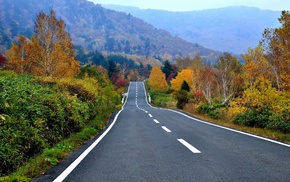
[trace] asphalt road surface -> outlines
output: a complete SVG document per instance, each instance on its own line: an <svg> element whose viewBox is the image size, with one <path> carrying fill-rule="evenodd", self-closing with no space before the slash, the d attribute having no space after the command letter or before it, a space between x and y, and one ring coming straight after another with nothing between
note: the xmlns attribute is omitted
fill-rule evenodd
<svg viewBox="0 0 290 182"><path fill-rule="evenodd" d="M147 104L143 82L134 82L130 84L128 98L122 110L118 114L108 130L96 139L89 149L88 149L76 160L70 166L61 171L57 171L58 167L54 169L50 170L50 174L45 177L47 181L87 182L102 181L100 182L124 181L129 182L154 181L158 182L165 181L195 181L199 182L206 181L215 181L228 182L240 181L244 182L253 181L273 182L290 181L290 146L285 144L237 131L207 123L176 111L154 108ZM45 181L45 178L39 178L34 181Z"/></svg>

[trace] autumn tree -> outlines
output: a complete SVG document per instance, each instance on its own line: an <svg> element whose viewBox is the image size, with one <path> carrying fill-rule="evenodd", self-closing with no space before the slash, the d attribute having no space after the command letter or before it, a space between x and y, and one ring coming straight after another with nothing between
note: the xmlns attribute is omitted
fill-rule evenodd
<svg viewBox="0 0 290 182"><path fill-rule="evenodd" d="M30 60L28 60L28 48L29 40L25 37L21 35L20 35L17 42L13 44L11 48L6 53L6 57L7 57L9 61L7 65L7 69L10 69L15 71L16 73L21 74L29 74L30 72L31 64L32 64Z"/></svg>
<svg viewBox="0 0 290 182"><path fill-rule="evenodd" d="M202 70L201 68L200 75L200 87L205 98L208 103L209 104L211 105L212 104L212 100L216 94L217 82L216 77L216 73L213 67L209 65L206 65Z"/></svg>
<svg viewBox="0 0 290 182"><path fill-rule="evenodd" d="M166 81L165 74L161 71L160 67L156 66L151 70L151 72L149 78L149 84L151 88L155 91L160 92L166 92L168 89L168 85Z"/></svg>
<svg viewBox="0 0 290 182"><path fill-rule="evenodd" d="M201 87L200 83L202 82L201 77L201 70L202 70L204 66L204 62L200 56L201 55L197 55L191 62L191 69L192 69L194 74L193 76L193 80L195 84L196 90L196 92L200 92L201 91Z"/></svg>
<svg viewBox="0 0 290 182"><path fill-rule="evenodd" d="M216 66L218 70L217 71L217 79L220 87L222 99L222 104L226 103L238 92L241 87L242 79L241 75L242 71L242 66L238 59L232 56L231 54L225 53L224 56L220 56L218 62Z"/></svg>
<svg viewBox="0 0 290 182"><path fill-rule="evenodd" d="M261 77L264 79L270 80L270 75L271 77L270 70L270 66L267 60L262 47L261 44L256 47L257 48L251 49L249 49L247 53L243 55L242 55L245 61L244 68L243 66L245 75L244 78L246 83L249 87L253 87L253 86L257 79L258 79Z"/></svg>
<svg viewBox="0 0 290 182"><path fill-rule="evenodd" d="M290 33L289 35L290 29L290 12L288 11L282 11L282 15L281 16L278 20L282 25L278 28L274 29L265 29L262 42L265 49L267 53L269 61L271 65L272 71L275 76L275 80L276 86L279 90L286 90L290 91L290 55Z"/></svg>
<svg viewBox="0 0 290 182"><path fill-rule="evenodd" d="M18 37L18 44L14 44L11 48L7 53L8 63L8 67L14 70L18 73L25 73L42 76L66 77L75 75L79 72L80 68L79 62L75 58L75 52L73 44L69 33L66 32L65 27L66 26L63 20L58 20L56 17L55 11L51 10L49 15L47 15L43 12L40 12L37 17L34 28L35 34L30 41L23 36Z"/></svg>
<svg viewBox="0 0 290 182"><path fill-rule="evenodd" d="M195 90L195 86L193 78L193 74L194 75L192 70L190 69L185 69L183 70L179 73L178 74L176 78L171 80L171 86L174 91L176 91L180 90L184 81L186 81L190 88L190 90L194 91Z"/></svg>
<svg viewBox="0 0 290 182"><path fill-rule="evenodd" d="M34 28L36 40L32 42L32 48L40 49L41 51L38 59L35 60L36 67L38 67L37 74L47 76L54 76L58 77L69 76L73 76L79 72L79 62L75 60L75 52L70 35L65 29L66 26L64 21L56 19L56 14L54 10L51 10L49 15L47 15L43 12L40 12L37 17Z"/></svg>

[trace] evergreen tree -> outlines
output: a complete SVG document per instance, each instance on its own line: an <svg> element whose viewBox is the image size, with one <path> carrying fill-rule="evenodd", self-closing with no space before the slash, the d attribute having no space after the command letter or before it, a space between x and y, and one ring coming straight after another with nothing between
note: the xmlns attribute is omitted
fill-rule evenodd
<svg viewBox="0 0 290 182"><path fill-rule="evenodd" d="M186 90L184 91L190 92L190 88L187 82L184 80L181 87L181 90Z"/></svg>
<svg viewBox="0 0 290 182"><path fill-rule="evenodd" d="M173 70L171 65L169 61L167 61L169 60L165 61L162 68L162 71L166 76L167 79L168 77L171 73Z"/></svg>

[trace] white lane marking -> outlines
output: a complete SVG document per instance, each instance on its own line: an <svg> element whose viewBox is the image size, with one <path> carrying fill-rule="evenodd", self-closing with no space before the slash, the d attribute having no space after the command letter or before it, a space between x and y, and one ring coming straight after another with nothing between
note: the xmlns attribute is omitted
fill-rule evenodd
<svg viewBox="0 0 290 182"><path fill-rule="evenodd" d="M153 116L151 114L147 114L150 115L148 116L152 118Z"/></svg>
<svg viewBox="0 0 290 182"><path fill-rule="evenodd" d="M162 126L162 129L169 133L170 132L172 131L167 128L168 127Z"/></svg>
<svg viewBox="0 0 290 182"><path fill-rule="evenodd" d="M290 145L285 143L284 143L274 140L266 138L252 134L248 133L233 129L229 128L214 124L198 119L191 117L185 114L174 110L168 109L164 109L162 108L162 110L165 110L177 113L186 117L192 120L209 125L224 129L230 131L244 135L256 138L262 140L266 141L280 145L290 148ZM148 103L146 90L145 89L145 85L143 81L143 88L145 92L145 96L147 105L152 108L157 109L161 109L161 108L157 108L152 106Z"/></svg>
<svg viewBox="0 0 290 182"><path fill-rule="evenodd" d="M191 152L196 153L202 153L200 151L184 140L182 139L177 139L177 140L191 151Z"/></svg>
<svg viewBox="0 0 290 182"><path fill-rule="evenodd" d="M148 113L148 111L145 111L145 113Z"/></svg>
<svg viewBox="0 0 290 182"><path fill-rule="evenodd" d="M288 144L277 141L270 139L262 137L252 134L248 133L233 129L218 125L211 123L195 118L189 116L180 112L174 110L168 109L163 109L166 110L177 113L186 117L192 120L197 121L201 123L202 123L213 126L224 129L230 131L244 135L256 138L262 140L277 144L288 147L290 147L290 145Z"/></svg>
<svg viewBox="0 0 290 182"><path fill-rule="evenodd" d="M79 164L91 151L93 149L98 145L100 141L104 138L114 125L116 122L120 113L124 110L124 106L126 105L128 96L121 110L117 113L117 114L114 119L112 123L104 132L99 138L84 151L78 158L57 177L53 182L61 182L76 168ZM129 85L128 91L128 95L129 95L130 86Z"/></svg>
<svg viewBox="0 0 290 182"><path fill-rule="evenodd" d="M154 119L154 122L158 124L160 123L158 120Z"/></svg>

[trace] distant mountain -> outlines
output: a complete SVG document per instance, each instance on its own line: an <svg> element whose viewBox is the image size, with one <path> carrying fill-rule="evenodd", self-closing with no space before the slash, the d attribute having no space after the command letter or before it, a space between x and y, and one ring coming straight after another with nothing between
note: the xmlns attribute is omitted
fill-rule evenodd
<svg viewBox="0 0 290 182"><path fill-rule="evenodd" d="M279 26L277 19L280 17L281 12L275 11L261 10L257 8L247 7L242 6L217 9L213 9L187 12L173 12L158 10L145 10L133 7L110 5L102 5L103 7L129 13L150 23L155 27L164 29L170 32L171 34L176 35L188 41L193 42L212 49L220 51L239 53L245 53L249 47L256 47L262 37L262 34L265 28L275 28Z"/></svg>
<svg viewBox="0 0 290 182"><path fill-rule="evenodd" d="M107 9L86 0L0 0L0 22L5 31L5 35L10 35L11 39L15 39L19 34L23 34L29 37L32 35L33 31L34 22L39 11L43 11L48 13L50 8L54 9L59 17L60 17L66 22L68 32L71 34L74 44L82 46L88 50L95 50L109 52L117 52L154 57L158 58L162 57L166 58L193 57L198 54L210 61L215 61L220 52L207 49L197 44L188 42L176 36L173 36L168 32L164 30L155 28L150 24L129 14Z"/></svg>

